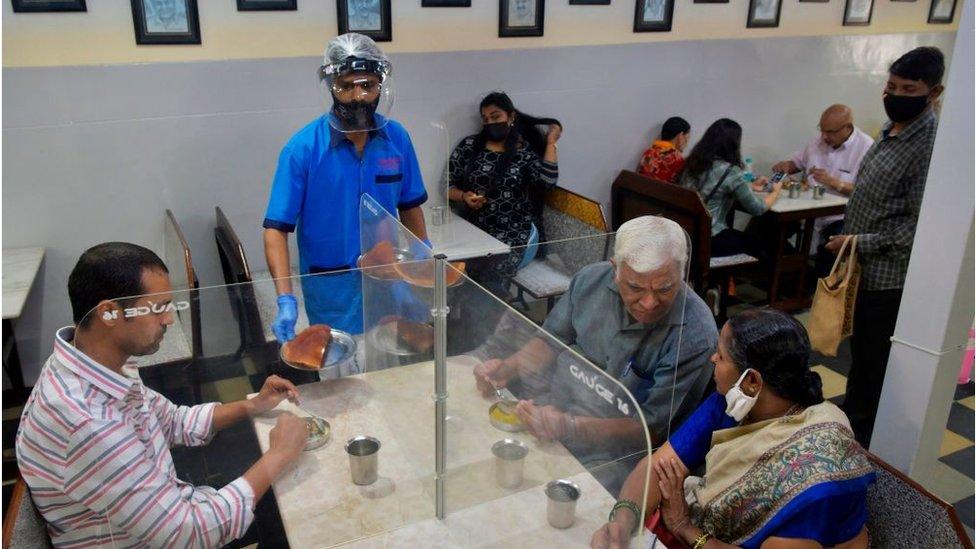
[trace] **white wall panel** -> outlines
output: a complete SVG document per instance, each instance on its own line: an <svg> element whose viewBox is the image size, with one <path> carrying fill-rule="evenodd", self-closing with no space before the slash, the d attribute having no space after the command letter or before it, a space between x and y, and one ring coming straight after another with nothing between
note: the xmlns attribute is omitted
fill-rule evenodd
<svg viewBox="0 0 976 549"><path fill-rule="evenodd" d="M68 272L82 250L101 241L125 239L162 251L163 210L170 207L183 224L204 286L222 281L212 234L214 205L221 205L234 222L253 264L263 265L260 225L278 152L287 138L319 113L321 100L313 77L318 58L289 59L20 69L3 69L3 247L43 245L48 251L45 267L17 330L27 381L32 382L50 349L55 328L71 323L65 287ZM904 51L925 43L952 52L951 33L694 41L543 49L394 55L397 96L396 116L412 131L432 193L447 154L442 135L429 126L436 121L447 127L450 146L478 127L476 104L488 90L509 90L518 107L529 113L560 118L566 127L560 150L561 185L601 201L609 201L609 185L620 169L632 168L663 120L674 113L690 119L695 140L712 120L726 115L743 123L745 151L763 169L813 137L821 109L836 101L851 105L862 128L875 130L883 117L880 95L888 64Z"/></svg>

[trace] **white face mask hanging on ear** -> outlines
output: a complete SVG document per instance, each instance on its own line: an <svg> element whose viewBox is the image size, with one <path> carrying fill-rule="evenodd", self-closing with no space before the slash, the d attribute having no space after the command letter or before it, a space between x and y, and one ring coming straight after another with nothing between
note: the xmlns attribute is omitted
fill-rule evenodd
<svg viewBox="0 0 976 549"><path fill-rule="evenodd" d="M740 385L751 368L747 368L741 375L733 387L729 389L725 396L727 405L725 413L731 417L737 422L741 422L751 410L755 404L758 398L759 392L755 396L751 397L747 395L741 390Z"/></svg>

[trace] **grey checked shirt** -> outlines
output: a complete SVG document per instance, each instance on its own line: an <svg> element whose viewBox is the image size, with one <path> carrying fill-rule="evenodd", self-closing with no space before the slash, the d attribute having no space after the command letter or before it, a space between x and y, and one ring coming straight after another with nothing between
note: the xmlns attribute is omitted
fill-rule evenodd
<svg viewBox="0 0 976 549"><path fill-rule="evenodd" d="M933 112L929 110L897 135L889 135L891 123L886 123L879 138L864 156L846 212L844 234L858 235L857 246L862 273L860 287L865 290L903 289L937 128L937 121Z"/></svg>
<svg viewBox="0 0 976 549"><path fill-rule="evenodd" d="M545 320L543 328L583 355L628 389L642 408L655 444L664 441L698 406L712 377L713 366L709 359L717 346L718 332L709 308L691 288L685 284L666 318L653 325L635 322L630 318L615 282L612 265L607 261L583 267L573 278L568 289ZM589 406L599 401L588 396L589 389L570 373L568 364L560 360L548 387L564 402L573 402L571 414L610 417Z"/></svg>

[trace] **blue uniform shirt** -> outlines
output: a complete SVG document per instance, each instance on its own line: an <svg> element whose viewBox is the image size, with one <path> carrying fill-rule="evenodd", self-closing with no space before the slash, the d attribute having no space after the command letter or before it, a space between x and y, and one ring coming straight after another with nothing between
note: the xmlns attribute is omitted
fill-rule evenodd
<svg viewBox="0 0 976 549"><path fill-rule="evenodd" d="M295 134L284 147L280 155L263 226L289 232L297 231L301 274L327 273L353 268L360 253L360 202L362 194L368 194L395 217L398 210L419 206L426 201L427 195L411 140L401 124L390 119L382 129L372 131L360 159L352 142L329 125L327 116L321 116ZM354 334L363 333L361 283L357 272L302 278L302 285L306 309L311 324L324 323Z"/></svg>

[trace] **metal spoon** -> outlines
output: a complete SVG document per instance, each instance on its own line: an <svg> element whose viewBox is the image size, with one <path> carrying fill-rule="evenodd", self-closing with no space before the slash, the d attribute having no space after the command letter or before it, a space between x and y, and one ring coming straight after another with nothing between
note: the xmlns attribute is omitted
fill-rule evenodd
<svg viewBox="0 0 976 549"><path fill-rule="evenodd" d="M510 413L513 412L519 401L511 393L507 388L503 388L495 387L494 391L499 401L499 405L505 411Z"/></svg>

